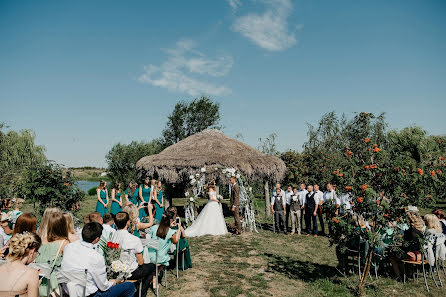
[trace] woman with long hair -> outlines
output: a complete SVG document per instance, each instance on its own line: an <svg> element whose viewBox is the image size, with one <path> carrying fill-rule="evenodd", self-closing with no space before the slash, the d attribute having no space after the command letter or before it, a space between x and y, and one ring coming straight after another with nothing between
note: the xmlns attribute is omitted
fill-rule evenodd
<svg viewBox="0 0 446 297"><path fill-rule="evenodd" d="M180 218L175 216L175 212L171 211L163 214L159 225L155 225L150 228L151 238L158 240L158 257L156 257L156 250L151 248L148 249L150 261L151 263L160 264L160 268L161 270L165 267L169 266L170 257L168 253L170 249L171 244L176 244L180 240L180 236L184 231L183 227L182 229ZM153 280L153 288L156 289L156 280L154 275ZM178 230L171 229L176 226L178 226ZM157 258L158 262L155 262Z"/></svg>
<svg viewBox="0 0 446 297"><path fill-rule="evenodd" d="M68 239L70 243L72 243L78 240L79 240L79 238L76 233L74 222L74 218L71 212L66 212L62 214L65 218L67 222L68 232Z"/></svg>
<svg viewBox="0 0 446 297"><path fill-rule="evenodd" d="M155 206L156 210L155 218L154 219L157 224L161 221L163 213L164 213L164 199L162 189L162 185L161 181L155 181L154 184L153 188L155 188L151 192L152 196L151 197L150 202Z"/></svg>
<svg viewBox="0 0 446 297"><path fill-rule="evenodd" d="M128 188L125 192L125 197L127 202L130 202L136 206L138 203L138 196L139 192L137 190L136 192L137 184L137 183L133 182L130 182Z"/></svg>
<svg viewBox="0 0 446 297"><path fill-rule="evenodd" d="M116 213L120 212L122 208L122 202L121 195L122 197L121 188L121 183L116 182L113 189L112 190L111 195L112 203L110 213L114 215L116 215Z"/></svg>
<svg viewBox="0 0 446 297"><path fill-rule="evenodd" d="M434 235L438 235L442 234L442 227L440 221L436 215L432 214L427 214L424 216L424 220L426 224L426 232L431 234Z"/></svg>
<svg viewBox="0 0 446 297"><path fill-rule="evenodd" d="M151 210L149 213L149 218L150 218L148 223L142 223L139 218L139 210L137 206L133 204L129 204L124 207L122 211L128 213L129 215L130 226L128 232L138 237L140 237L140 230L144 229L149 228L153 225L153 218L151 214Z"/></svg>
<svg viewBox="0 0 446 297"><path fill-rule="evenodd" d="M102 216L109 211L107 211L109 201L108 194L106 187L106 181L102 180L101 180L97 189L97 199L96 210L94 210L102 215L100 216Z"/></svg>
<svg viewBox="0 0 446 297"><path fill-rule="evenodd" d="M437 209L433 211L432 214L436 215L440 222L442 229L443 234L445 234L446 236L446 223L445 216L442 210L441 209Z"/></svg>
<svg viewBox="0 0 446 297"><path fill-rule="evenodd" d="M145 216L146 218L146 214L143 208L147 206L149 201L150 201L150 196L151 190L150 181L147 177L144 181L144 182L139 188L139 196L141 203L140 201L139 217L141 221Z"/></svg>
<svg viewBox="0 0 446 297"><path fill-rule="evenodd" d="M39 289L39 271L28 266L31 262L32 263L38 254L38 250L41 245L41 239L37 234L26 232L22 234L15 234L11 239L9 245L9 253L6 259L6 263L0 267L0 296L5 297L13 297L17 296L24 297L37 297Z"/></svg>
<svg viewBox="0 0 446 297"><path fill-rule="evenodd" d="M35 260L35 263L40 263L45 264L50 263L51 268L54 272L51 274L50 287L50 292L58 290L58 285L55 270L52 268L60 267L62 259L63 251L66 245L69 244L69 230L66 218L59 211L58 213L54 213L49 216L47 226L47 237L42 241L42 245L39 249L39 254ZM47 281L45 278L41 284L39 289L40 295L47 295L48 285Z"/></svg>
<svg viewBox="0 0 446 297"><path fill-rule="evenodd" d="M46 240L48 231L48 222L51 215L55 213L61 213L60 209L56 207L52 207L50 208L46 208L43 215L41 222L38 229L36 233L39 235L42 241Z"/></svg>
<svg viewBox="0 0 446 297"><path fill-rule="evenodd" d="M37 220L35 216L31 213L23 213L17 218L16 223L13 230L13 236L16 234L21 234L27 232L35 232L36 230L37 224Z"/></svg>

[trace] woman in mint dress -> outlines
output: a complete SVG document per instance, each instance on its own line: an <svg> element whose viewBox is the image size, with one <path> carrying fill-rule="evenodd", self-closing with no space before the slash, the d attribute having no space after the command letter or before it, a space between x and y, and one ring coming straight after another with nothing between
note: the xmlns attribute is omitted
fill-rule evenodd
<svg viewBox="0 0 446 297"><path fill-rule="evenodd" d="M96 209L95 211L101 214L101 216L108 212L108 202L109 204L108 193L106 187L106 182L102 180L102 182L101 180L99 186L97 189L97 198L98 200L96 205Z"/></svg>
<svg viewBox="0 0 446 297"><path fill-rule="evenodd" d="M144 210L144 203L148 203L150 200L150 196L151 188L149 184L150 180L149 179L145 179L144 183L139 187L139 196L140 200L143 205L142 206L139 210L139 218L142 220L145 216L146 218L146 214Z"/></svg>
<svg viewBox="0 0 446 297"><path fill-rule="evenodd" d="M125 192L125 197L127 202L130 202L135 205L138 206L138 198L139 192L137 189L137 183L133 182L130 182L128 189Z"/></svg>
<svg viewBox="0 0 446 297"><path fill-rule="evenodd" d="M111 209L110 213L114 215L121 211L122 207L121 192L121 184L119 183L115 183L115 185L112 191L111 196L112 202Z"/></svg>
<svg viewBox="0 0 446 297"><path fill-rule="evenodd" d="M161 181L156 181L154 187L155 189L151 191L152 196L151 203L155 205L156 210L154 219L156 223L160 222L164 212L164 201L162 189L162 185Z"/></svg>

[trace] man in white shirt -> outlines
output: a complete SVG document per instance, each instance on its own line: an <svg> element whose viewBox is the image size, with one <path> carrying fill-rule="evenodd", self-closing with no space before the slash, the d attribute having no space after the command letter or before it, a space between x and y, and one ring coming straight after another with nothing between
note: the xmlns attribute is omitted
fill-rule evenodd
<svg viewBox="0 0 446 297"><path fill-rule="evenodd" d="M113 215L109 213L105 213L103 217L103 222L102 227L103 225L102 239L103 237L105 241L110 241L112 237L116 231L112 226L114 223Z"/></svg>
<svg viewBox="0 0 446 297"><path fill-rule="evenodd" d="M305 212L304 207L306 200L306 195L308 192L306 188L306 184L305 183L301 183L300 185L300 189L298 192L299 201L301 209L300 221L300 225L302 229L303 228L303 224Z"/></svg>
<svg viewBox="0 0 446 297"><path fill-rule="evenodd" d="M274 216L275 226L275 231L276 233L280 233L280 226L283 225L284 227L284 233L287 234L285 223L284 215L286 215L286 200L283 194L283 191L279 188L278 188L273 196L271 200L271 209Z"/></svg>
<svg viewBox="0 0 446 297"><path fill-rule="evenodd" d="M350 212L351 207L351 203L350 205L351 200L351 196L350 193L345 193L341 195L340 202L340 207L339 211L341 214Z"/></svg>
<svg viewBox="0 0 446 297"><path fill-rule="evenodd" d="M318 207L317 214L321 228L321 233L319 233L323 236L325 236L325 227L322 214L322 206L324 199L323 197L324 195L322 191L320 191L318 183L314 185L315 198L314 198L316 202L319 206Z"/></svg>
<svg viewBox="0 0 446 297"><path fill-rule="evenodd" d="M121 260L129 264L130 266L131 276L128 280L142 280L142 287L141 292L142 296L146 296L154 274L156 267L154 263L144 264L143 253L143 247L141 239L129 233L128 230L130 223L129 214L125 212L118 212L115 217L115 223L118 229L113 236L112 241L114 243L119 243L121 250Z"/></svg>
<svg viewBox="0 0 446 297"><path fill-rule="evenodd" d="M301 235L301 206L299 200L298 192L297 187L293 187L293 194L291 197L290 213L291 219L291 235L295 234L295 230L297 229L298 235Z"/></svg>
<svg viewBox="0 0 446 297"><path fill-rule="evenodd" d="M293 195L293 190L291 185L288 185L287 190L285 193L286 203L286 208L285 223L285 227L288 232L289 220L290 212L291 198Z"/></svg>
<svg viewBox="0 0 446 297"><path fill-rule="evenodd" d="M69 244L65 247L61 265L61 269L64 271L82 272L88 269L87 277L86 296L105 297L116 297L114 296L130 297L134 296L135 288L133 283L127 282L118 284L115 280L107 280L107 273L104 258L93 249L94 244L99 242L102 232L102 226L98 223L92 222L85 225L82 231L82 235L83 241L79 240L73 243ZM83 292L83 286L76 286L77 295L81 296Z"/></svg>
<svg viewBox="0 0 446 297"><path fill-rule="evenodd" d="M328 183L327 186L327 190L324 194L324 202L325 206L326 220L328 221L338 214L340 205L340 200L337 196L336 192L335 187L332 183ZM333 205L336 205L335 210L332 209L329 207ZM331 230L329 230L329 233L331 233Z"/></svg>

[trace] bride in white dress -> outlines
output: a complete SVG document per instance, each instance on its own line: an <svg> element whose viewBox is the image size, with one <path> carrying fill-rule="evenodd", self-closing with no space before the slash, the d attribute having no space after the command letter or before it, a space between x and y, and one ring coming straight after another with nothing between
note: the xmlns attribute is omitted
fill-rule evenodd
<svg viewBox="0 0 446 297"><path fill-rule="evenodd" d="M209 200L196 219L191 226L186 229L185 232L187 237L195 237L207 235L226 235L228 232L223 213L222 208L217 198L215 187L211 185L208 192Z"/></svg>

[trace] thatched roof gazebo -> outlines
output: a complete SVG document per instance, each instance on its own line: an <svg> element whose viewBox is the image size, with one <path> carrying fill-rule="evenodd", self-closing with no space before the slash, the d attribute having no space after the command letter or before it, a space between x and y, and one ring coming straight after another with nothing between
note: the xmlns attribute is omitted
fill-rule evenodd
<svg viewBox="0 0 446 297"><path fill-rule="evenodd" d="M190 175L195 173L204 167L208 168L211 167L220 166L238 169L247 179L255 181L268 181L266 180L278 181L282 179L284 175L286 167L283 161L276 157L266 155L255 149L237 140L228 137L218 130L205 130L205 131L188 137L164 150L159 154L143 157L135 164L140 177L151 177L155 176L164 181L171 184L180 183L188 180Z"/></svg>

